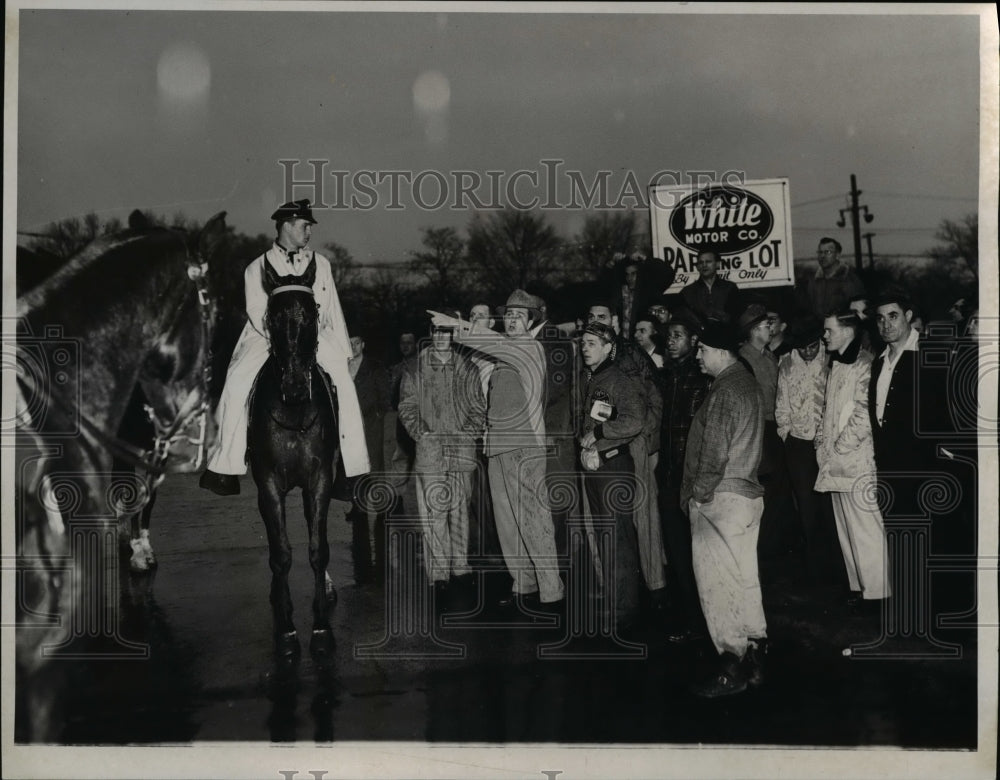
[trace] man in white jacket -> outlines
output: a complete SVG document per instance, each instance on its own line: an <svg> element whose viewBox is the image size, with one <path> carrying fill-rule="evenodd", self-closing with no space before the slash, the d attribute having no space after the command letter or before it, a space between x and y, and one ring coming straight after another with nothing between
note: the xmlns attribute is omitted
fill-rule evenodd
<svg viewBox="0 0 1000 780"><path fill-rule="evenodd" d="M280 276L301 276L314 259L316 264L315 280L312 286L319 309L319 335L317 362L329 375L337 393L341 452L347 477L358 476L370 470L361 414L348 363L352 353L349 336L329 261L323 256L307 248L314 220L308 199L283 204L270 217L275 222L276 238L271 248L248 265L245 272L246 307L248 319L234 350L217 412L218 438L199 485L220 495L232 495L240 492L238 475L246 474L247 402L251 387L269 355L269 341L265 320L268 296L262 285L264 264L269 263Z"/></svg>

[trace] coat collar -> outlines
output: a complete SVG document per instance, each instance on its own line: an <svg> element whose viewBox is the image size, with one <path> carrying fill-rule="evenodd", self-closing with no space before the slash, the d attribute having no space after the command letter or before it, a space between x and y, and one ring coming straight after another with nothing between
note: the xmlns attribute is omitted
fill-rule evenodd
<svg viewBox="0 0 1000 780"><path fill-rule="evenodd" d="M850 365L856 362L860 352L861 344L861 339L856 335L843 353L830 352L830 361L831 367L834 362L838 362Z"/></svg>
<svg viewBox="0 0 1000 780"><path fill-rule="evenodd" d="M920 333L914 329L911 329L910 335L908 337L901 350L900 358L902 357L902 353L919 350L919 341ZM890 349L889 345L886 345L879 357L885 361L889 361Z"/></svg>
<svg viewBox="0 0 1000 780"><path fill-rule="evenodd" d="M815 278L820 279L834 279L838 277L845 276L849 270L849 268L842 260L838 260L836 267L828 274L824 272L822 266L818 266L815 274Z"/></svg>
<svg viewBox="0 0 1000 780"><path fill-rule="evenodd" d="M588 374L591 378L605 372L612 366L614 362L612 353L598 366L594 369L587 368Z"/></svg>

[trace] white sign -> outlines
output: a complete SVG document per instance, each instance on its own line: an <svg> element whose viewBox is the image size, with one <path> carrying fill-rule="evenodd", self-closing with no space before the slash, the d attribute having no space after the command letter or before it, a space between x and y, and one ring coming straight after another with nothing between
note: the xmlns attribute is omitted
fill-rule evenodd
<svg viewBox="0 0 1000 780"><path fill-rule="evenodd" d="M794 284L788 179L771 179L733 184L714 183L704 187L684 186L651 186L649 196L653 255L666 262L676 270L675 280L666 292L675 293L699 278L696 263L698 253L713 248L719 256L718 276L738 284L741 289L788 285Z"/></svg>

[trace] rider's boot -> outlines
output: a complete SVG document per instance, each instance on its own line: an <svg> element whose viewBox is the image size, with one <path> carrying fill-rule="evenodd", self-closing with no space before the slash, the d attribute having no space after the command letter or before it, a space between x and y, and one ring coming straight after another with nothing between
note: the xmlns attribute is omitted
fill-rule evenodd
<svg viewBox="0 0 1000 780"><path fill-rule="evenodd" d="M219 495L224 496L236 495L240 493L240 483L237 475L225 474L220 474L207 469L201 476L199 482L200 487L211 491Z"/></svg>

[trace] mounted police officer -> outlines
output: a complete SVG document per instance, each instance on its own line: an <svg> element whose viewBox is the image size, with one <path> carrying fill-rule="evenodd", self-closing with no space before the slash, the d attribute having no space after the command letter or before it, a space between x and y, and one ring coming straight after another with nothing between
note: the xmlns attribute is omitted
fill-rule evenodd
<svg viewBox="0 0 1000 780"><path fill-rule="evenodd" d="M265 319L268 297L262 284L264 264L269 263L280 276L301 276L315 263L314 295L319 308L319 334L317 362L329 375L337 393L341 453L347 477L365 474L370 468L359 404L348 365L352 352L344 317L328 259L307 247L315 221L308 199L284 203L270 218L275 222L276 238L271 248L248 265L245 272L246 307L248 319L233 353L217 412L219 437L199 485L221 495L239 494L239 475L246 473L247 403L252 384L269 356L269 341Z"/></svg>

